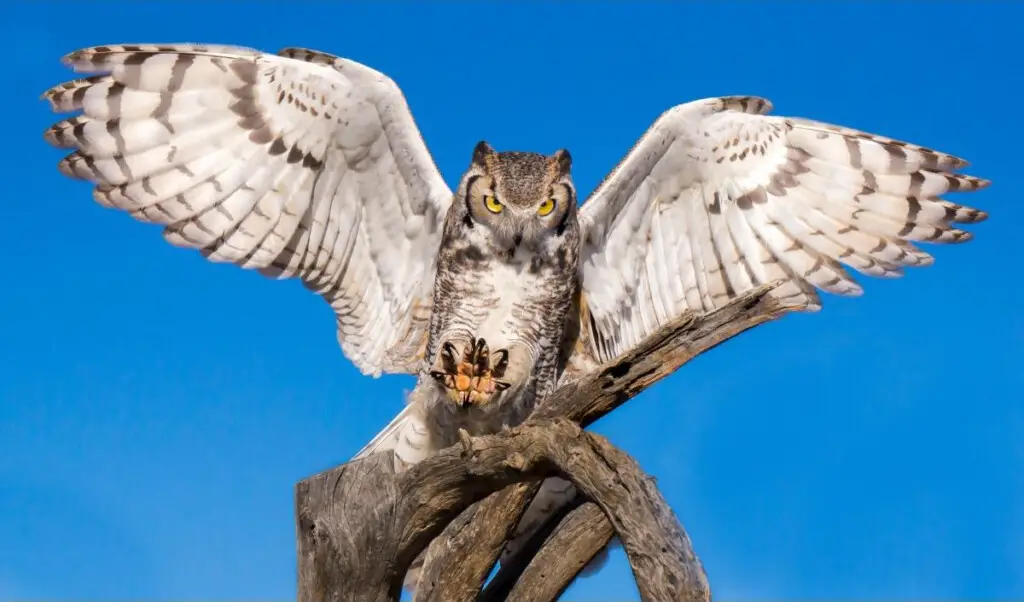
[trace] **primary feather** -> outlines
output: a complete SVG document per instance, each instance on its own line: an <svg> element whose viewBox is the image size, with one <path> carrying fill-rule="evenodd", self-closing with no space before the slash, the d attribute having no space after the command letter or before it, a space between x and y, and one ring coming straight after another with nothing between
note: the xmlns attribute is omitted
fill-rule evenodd
<svg viewBox="0 0 1024 602"><path fill-rule="evenodd" d="M820 309L818 289L841 295L859 295L863 291L844 266L874 277L899 277L905 267L931 265L932 258L912 242L957 243L972 237L955 225L982 221L986 213L939 198L946 193L976 191L986 186L988 181L955 172L967 162L947 154L889 138L799 118L766 116L772 105L757 97L727 97L701 100L677 106L661 116L580 209L586 232L583 254L583 293L589 315L583 324L593 342L593 361L607 361L629 349L653 330L684 311L710 311L758 285L779 279L784 283L772 293L794 308L812 311Z"/></svg>
<svg viewBox="0 0 1024 602"><path fill-rule="evenodd" d="M297 277L329 302L336 313L339 342L347 355L365 373L414 372L421 368L441 226L452 196L433 163L396 84L381 74L357 63L308 50L290 49L277 56L239 47L212 45L125 45L88 48L67 55L64 62L77 71L96 74L53 87L43 95L57 112L82 111L50 128L44 136L52 145L75 150L58 165L64 174L94 182L94 198L103 205L123 210L138 220L163 226L165 238L174 245L198 249L211 261L233 263L278 278Z"/></svg>

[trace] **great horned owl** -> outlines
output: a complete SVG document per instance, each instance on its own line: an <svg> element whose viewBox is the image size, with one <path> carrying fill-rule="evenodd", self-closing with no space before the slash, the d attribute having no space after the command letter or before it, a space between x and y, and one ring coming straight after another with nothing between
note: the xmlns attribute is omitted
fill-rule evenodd
<svg viewBox="0 0 1024 602"><path fill-rule="evenodd" d="M570 178L571 158L564 149L550 157L526 152L496 152L484 141L475 147L470 168L462 179L446 217L440 242L426 355L432 382L425 381L422 391L430 435L446 446L459 427L475 432L493 431L524 418L534 399L552 392L564 367L565 326L577 283L580 232L575 191Z"/></svg>
<svg viewBox="0 0 1024 602"><path fill-rule="evenodd" d="M299 48L274 55L239 47L207 45L121 45L82 49L64 57L68 66L94 75L54 87L44 95L58 111L83 111L49 128L46 140L74 151L59 164L64 174L92 181L97 202L126 211L138 220L159 224L171 244L198 249L211 261L230 262L276 278L298 277L335 309L340 347L364 373L403 372L419 376L407 408L359 454L392 447L406 463L452 441L459 426L480 434L520 420L559 380L616 357L683 311L710 311L764 282L783 281L773 294L796 309L819 310L817 289L854 296L862 291L841 263L869 276L898 277L904 267L929 265L932 259L911 242L963 242L971 237L955 224L982 221L985 213L941 199L944 193L979 190L989 182L955 172L967 163L947 154L883 137L800 118L769 116L770 102L750 95L704 99L676 106L665 112L579 208L567 154L499 153L481 142L456 192L451 193L431 159L398 86L386 76L356 62Z"/></svg>

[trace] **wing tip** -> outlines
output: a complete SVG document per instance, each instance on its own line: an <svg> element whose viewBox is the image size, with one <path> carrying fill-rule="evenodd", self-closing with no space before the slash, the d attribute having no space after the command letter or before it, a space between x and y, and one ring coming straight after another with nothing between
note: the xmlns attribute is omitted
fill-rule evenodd
<svg viewBox="0 0 1024 602"><path fill-rule="evenodd" d="M930 254L919 250L916 256L919 261L915 264L909 264L908 267L928 267L933 265L935 261L934 257ZM903 272L897 269L895 277L903 277Z"/></svg>
<svg viewBox="0 0 1024 602"><path fill-rule="evenodd" d="M88 71L94 71L101 67L103 61L99 58L105 54L115 53L132 46L120 45L100 45L76 49L63 55L60 60L63 65L77 72Z"/></svg>
<svg viewBox="0 0 1024 602"><path fill-rule="evenodd" d="M64 84L59 85L51 87L39 95L39 100L43 100L49 102L51 111L57 111L56 104L53 97L57 94L59 88L61 88Z"/></svg>
<svg viewBox="0 0 1024 602"><path fill-rule="evenodd" d="M785 302L781 303L782 307L788 310L814 314L820 312L822 309L822 305L820 301L809 301L802 303L789 303Z"/></svg>
<svg viewBox="0 0 1024 602"><path fill-rule="evenodd" d="M967 206L951 204L946 211L953 214L949 218L950 223L967 224L973 224L980 223L987 220L989 216L988 212Z"/></svg>
<svg viewBox="0 0 1024 602"><path fill-rule="evenodd" d="M67 53L59 59L62 64L68 67L74 68L74 65L78 62L81 57L91 50L91 48L80 48Z"/></svg>
<svg viewBox="0 0 1024 602"><path fill-rule="evenodd" d="M78 180L88 180L79 165L82 160L82 156L80 152L76 150L63 158L58 162L57 169L63 175L70 178Z"/></svg>
<svg viewBox="0 0 1024 602"><path fill-rule="evenodd" d="M972 232L963 230L956 229L951 231L952 233L952 238L950 242L955 244L964 243L968 242L974 239L974 235Z"/></svg>
<svg viewBox="0 0 1024 602"><path fill-rule="evenodd" d="M79 149L79 139L76 133L79 126L85 124L86 120L79 116L60 121L52 125L43 132L43 138L47 143L56 148L67 149Z"/></svg>
<svg viewBox="0 0 1024 602"><path fill-rule="evenodd" d="M59 124L54 124L42 133L45 142L57 148L66 148L60 141L61 136L58 134L59 128Z"/></svg>

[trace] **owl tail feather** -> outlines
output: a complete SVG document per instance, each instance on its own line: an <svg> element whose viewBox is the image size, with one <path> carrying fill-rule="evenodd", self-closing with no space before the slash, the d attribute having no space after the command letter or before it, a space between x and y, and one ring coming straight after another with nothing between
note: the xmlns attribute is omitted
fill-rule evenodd
<svg viewBox="0 0 1024 602"><path fill-rule="evenodd" d="M389 450L393 450L397 459L401 464L408 466L417 463L426 457L431 450L429 436L425 423L415 404L409 404L386 426L351 459L355 460L366 457L372 454Z"/></svg>

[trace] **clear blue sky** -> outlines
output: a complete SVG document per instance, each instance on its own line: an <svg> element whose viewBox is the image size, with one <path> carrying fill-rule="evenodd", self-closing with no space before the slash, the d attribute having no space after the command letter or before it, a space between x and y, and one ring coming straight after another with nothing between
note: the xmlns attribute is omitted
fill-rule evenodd
<svg viewBox="0 0 1024 602"><path fill-rule="evenodd" d="M589 191L663 109L699 97L751 93L773 99L777 112L839 123L939 148L973 161L972 172L996 183L969 200L992 214L966 246L931 248L937 264L896 281L866 281L862 299L826 298L825 311L767 325L700 358L596 426L652 473L693 538L719 599L1024 598L1024 325L1020 268L1020 30L1024 3L538 3L275 3L109 3L40 2L5 8L0 31L7 47L4 95L6 188L0 208L6 266L0 312L0 599L288 599L294 597L293 483L347 459L400 409L410 377L362 378L337 349L330 308L296 283L275 282L168 246L157 229L92 203L87 185L62 178L54 168L62 153L46 146L40 134L54 119L38 94L71 76L58 59L78 47L121 42L222 42L260 47L309 46L352 58L390 74L401 86L447 181L455 183L480 137L501 148L548 152L568 146L580 190ZM574 586L566 599L632 599L637 595L620 551L603 572Z"/></svg>

